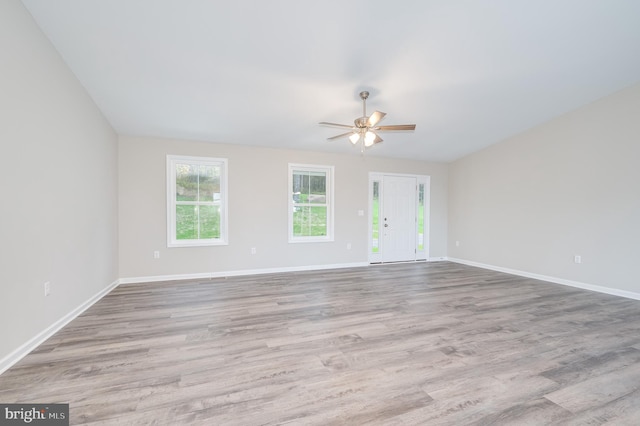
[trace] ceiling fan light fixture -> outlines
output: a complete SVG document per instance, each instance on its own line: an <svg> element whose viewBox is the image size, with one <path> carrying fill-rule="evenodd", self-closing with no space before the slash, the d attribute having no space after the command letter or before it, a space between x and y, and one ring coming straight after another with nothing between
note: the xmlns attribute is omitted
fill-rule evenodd
<svg viewBox="0 0 640 426"><path fill-rule="evenodd" d="M416 124L392 125L379 126L379 122L386 116L386 113L376 110L369 117L366 112L366 100L369 96L369 92L363 90L359 95L363 102L363 107L362 116L355 119L353 125L349 125L329 122L321 122L318 124L333 127L351 129L349 131L326 139L331 140L347 137L354 146L361 142L361 151L363 154L365 149L377 144L383 142L383 139L376 133L384 131L411 131L415 130Z"/></svg>
<svg viewBox="0 0 640 426"><path fill-rule="evenodd" d="M371 132L372 131L367 131L364 138L364 145L367 147L369 147L373 145L376 137L375 133Z"/></svg>

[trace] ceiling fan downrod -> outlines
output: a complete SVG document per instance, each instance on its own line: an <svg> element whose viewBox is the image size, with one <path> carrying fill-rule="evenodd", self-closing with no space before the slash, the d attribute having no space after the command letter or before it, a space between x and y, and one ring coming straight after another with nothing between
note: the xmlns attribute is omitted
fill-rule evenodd
<svg viewBox="0 0 640 426"><path fill-rule="evenodd" d="M369 96L369 92L367 91L361 91L359 95L363 102L363 113L362 122L366 123L367 118L368 118L366 114L366 100Z"/></svg>

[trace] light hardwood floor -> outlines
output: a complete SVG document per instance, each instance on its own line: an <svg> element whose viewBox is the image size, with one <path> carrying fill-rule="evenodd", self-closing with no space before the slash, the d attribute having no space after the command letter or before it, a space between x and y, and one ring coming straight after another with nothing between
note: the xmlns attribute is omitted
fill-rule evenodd
<svg viewBox="0 0 640 426"><path fill-rule="evenodd" d="M120 286L0 377L0 402L70 403L71 424L204 424L208 425L327 424L441 425L499 424L640 425L640 302L446 262L386 265L349 269Z"/></svg>

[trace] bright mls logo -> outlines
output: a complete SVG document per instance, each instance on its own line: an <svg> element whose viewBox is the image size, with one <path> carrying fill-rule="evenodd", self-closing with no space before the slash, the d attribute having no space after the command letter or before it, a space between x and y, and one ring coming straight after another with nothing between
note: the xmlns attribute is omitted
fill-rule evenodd
<svg viewBox="0 0 640 426"><path fill-rule="evenodd" d="M29 424L43 426L56 426L69 425L69 404L0 404L0 425L25 425Z"/></svg>

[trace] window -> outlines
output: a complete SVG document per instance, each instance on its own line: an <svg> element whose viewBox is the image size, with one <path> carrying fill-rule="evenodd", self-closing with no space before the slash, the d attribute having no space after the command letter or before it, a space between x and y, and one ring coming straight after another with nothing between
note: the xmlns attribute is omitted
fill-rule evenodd
<svg viewBox="0 0 640 426"><path fill-rule="evenodd" d="M371 200L371 225L372 223L371 232L371 249L372 253L379 253L379 230L380 226L379 222L380 214L380 181L373 181Z"/></svg>
<svg viewBox="0 0 640 426"><path fill-rule="evenodd" d="M200 157L175 156L169 155L167 159L167 188L168 200L167 204L168 232L168 247L219 245L227 244L227 159Z"/></svg>
<svg viewBox="0 0 640 426"><path fill-rule="evenodd" d="M333 241L333 178L334 168L330 166L324 166L289 164L289 242L300 242Z"/></svg>
<svg viewBox="0 0 640 426"><path fill-rule="evenodd" d="M425 235L425 198L424 200L425 192L425 184L420 182L418 190L418 201L417 224L417 234L418 238L417 245L417 251L425 251L425 243L424 239Z"/></svg>

